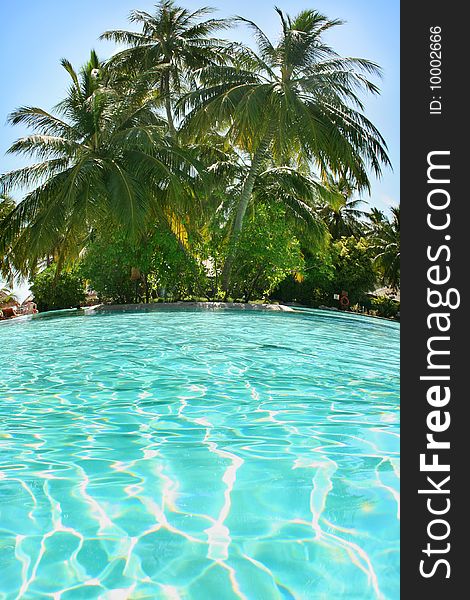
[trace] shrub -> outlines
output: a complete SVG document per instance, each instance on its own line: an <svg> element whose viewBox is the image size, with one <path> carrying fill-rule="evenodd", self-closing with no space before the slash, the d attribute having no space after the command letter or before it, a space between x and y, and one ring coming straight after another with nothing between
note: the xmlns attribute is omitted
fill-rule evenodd
<svg viewBox="0 0 470 600"><path fill-rule="evenodd" d="M291 277L286 278L278 287L275 293L276 298L284 302L297 302L310 306L328 305L338 307L338 301L334 299L334 294L340 294L342 290L347 291L350 304L362 303L365 299L367 292L374 288L375 276L366 241L362 238L357 240L353 237L343 238L332 243L327 251L308 255L305 260L305 278L300 282Z"/></svg>
<svg viewBox="0 0 470 600"><path fill-rule="evenodd" d="M302 278L290 275L280 283L273 295L277 299L283 302L294 302L309 306L317 307L322 304L330 303L333 293L334 286L333 282L335 270L332 260L331 253L328 251L307 255L305 258L304 277Z"/></svg>
<svg viewBox="0 0 470 600"><path fill-rule="evenodd" d="M281 207L257 204L250 218L246 219L244 228L238 241L236 258L232 273L232 294L234 298L242 299L246 302L253 298L259 299L269 295L272 290L290 273L299 272L303 269L304 264L298 240L294 237L286 224L284 212Z"/></svg>
<svg viewBox="0 0 470 600"><path fill-rule="evenodd" d="M203 266L198 259L179 243L176 237L170 233L164 232L156 232L152 238L153 250L151 258L151 270L153 284L158 294L168 300L184 300L196 297L207 297L208 280ZM194 253L199 250L198 240L188 238L188 246Z"/></svg>
<svg viewBox="0 0 470 600"><path fill-rule="evenodd" d="M82 262L82 273L101 300L119 303L148 302L161 296L171 300L178 300L194 295L203 295L206 284L204 270L196 261L180 244L174 235L168 231L160 231L152 229L138 245L133 244L120 232L102 232L89 245Z"/></svg>
<svg viewBox="0 0 470 600"><path fill-rule="evenodd" d="M335 273L333 281L334 289L334 293L339 293L343 290L347 291L349 299L351 304L361 303L369 292L375 287L376 277L371 259L367 242L363 237L358 240L353 237L344 237L332 244L333 261L335 268Z"/></svg>
<svg viewBox="0 0 470 600"><path fill-rule="evenodd" d="M69 271L62 271L56 278L56 264L52 264L37 275L32 281L31 288L36 303L39 311L43 311L72 308L79 306L85 301L85 288L83 279L77 269Z"/></svg>
<svg viewBox="0 0 470 600"><path fill-rule="evenodd" d="M378 316L389 318L396 318L400 310L400 303L392 299L385 296L381 296L383 297L371 298L370 302L372 310L376 311Z"/></svg>
<svg viewBox="0 0 470 600"><path fill-rule="evenodd" d="M88 284L97 294L101 301L113 301L117 303L130 303L135 301L136 291L136 285L131 278L131 267L140 267L139 262L131 246L124 237L116 233L97 237L90 243L82 260L81 271Z"/></svg>

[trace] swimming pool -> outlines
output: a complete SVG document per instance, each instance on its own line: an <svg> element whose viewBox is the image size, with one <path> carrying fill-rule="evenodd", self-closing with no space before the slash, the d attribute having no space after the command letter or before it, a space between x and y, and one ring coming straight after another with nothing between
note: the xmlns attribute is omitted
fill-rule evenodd
<svg viewBox="0 0 470 600"><path fill-rule="evenodd" d="M391 322L319 311L296 313L188 309L36 319L4 323L0 327L3 366L0 373L0 598L122 599L255 600L392 600L399 599L399 326Z"/></svg>

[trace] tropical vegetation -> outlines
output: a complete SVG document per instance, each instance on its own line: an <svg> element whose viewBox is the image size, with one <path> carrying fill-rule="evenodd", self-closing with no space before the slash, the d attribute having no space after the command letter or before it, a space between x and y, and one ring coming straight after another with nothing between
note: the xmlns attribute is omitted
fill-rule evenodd
<svg viewBox="0 0 470 600"><path fill-rule="evenodd" d="M364 96L379 93L380 66L366 59L341 56L327 44L325 33L343 23L310 9L291 16L276 8L281 34L274 42L253 22L242 17L215 19L207 6L192 12L169 0L162 0L151 14L136 9L129 14L133 30L109 30L101 36L120 45L121 49L105 61L92 50L87 62L78 70L66 59L61 60L71 82L65 96L52 110L22 105L9 116L10 124L27 126L32 133L15 141L8 152L26 157L27 165L0 176L0 276L9 281L15 276L30 279L40 310L81 305L90 289L100 301L124 303L196 299L249 301L269 298L315 305L337 305L333 295L347 289L351 304L367 304L367 294L380 284L396 291L400 283L399 208L392 209L390 218L374 207L368 213L361 195L370 191L370 175L378 176L390 165L385 140L364 113ZM223 39L223 33L235 26L247 27L253 36L253 47ZM22 193L17 204L11 197Z"/></svg>

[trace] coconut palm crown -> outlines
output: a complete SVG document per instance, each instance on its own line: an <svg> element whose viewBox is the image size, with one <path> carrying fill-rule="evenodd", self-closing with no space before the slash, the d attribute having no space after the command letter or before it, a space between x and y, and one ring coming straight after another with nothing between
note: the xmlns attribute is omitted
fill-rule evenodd
<svg viewBox="0 0 470 600"><path fill-rule="evenodd" d="M399 289L400 283L400 206L396 206L391 208L391 220L385 218L376 228L372 238L371 249L374 255L374 260L382 271L384 283L385 283L395 290Z"/></svg>
<svg viewBox="0 0 470 600"><path fill-rule="evenodd" d="M27 192L24 198L4 220L0 234L0 247L4 253L8 247L18 273L33 273L39 261L49 254L57 257L60 264L69 254L79 252L90 232L97 223L111 223L122 228L135 240L146 227L149 214L170 189L181 189L184 176L181 170L181 152L175 153L165 136L166 124L155 112L155 94L135 85L122 94L109 86L109 74L93 51L88 63L77 73L66 59L61 63L70 75L71 83L67 97L50 113L38 107L23 107L10 114L10 124L25 124L32 128L33 134L16 141L8 151L37 160L34 164L4 174L0 179L0 191L5 194L14 187L25 188Z"/></svg>
<svg viewBox="0 0 470 600"><path fill-rule="evenodd" d="M320 211L332 237L336 240L344 236L346 237L353 236L357 238L361 237L364 233L366 228L365 219L367 215L366 211L361 210L361 206L367 204L365 200L354 197L356 190L345 177L336 178L329 174L325 174L323 178L324 188L320 190L320 194L324 200L324 205Z"/></svg>
<svg viewBox="0 0 470 600"><path fill-rule="evenodd" d="M228 59L230 45L224 40L210 36L216 31L228 27L231 21L227 19L202 19L214 11L207 6L192 12L178 6L171 0L162 0L155 8L154 15L137 9L130 12L129 21L141 24L141 31L111 30L102 34L101 38L130 46L126 50L116 53L111 62L121 68L140 71L148 78L154 79L165 107L169 131L173 136L176 132L174 113L174 99L178 99L183 88L191 82L194 71L204 66L225 63Z"/></svg>
<svg viewBox="0 0 470 600"><path fill-rule="evenodd" d="M258 174L262 171L268 156L280 163L293 156L314 166L319 173L325 172L340 173L360 189L369 188L369 171L380 176L383 165L390 165L384 140L376 128L363 114L364 106L359 94L366 92L376 94L380 90L368 77L380 75L380 69L376 64L365 59L340 57L323 39L324 33L343 22L331 20L314 10L305 10L292 18L276 8L280 19L282 32L279 42L273 43L254 22L238 16L238 21L247 25L253 31L258 47L257 53L247 49L239 50L237 65L211 65L200 69L198 76L202 86L185 96L179 105L182 115L189 111L184 127L198 134L212 127L226 132L227 138L249 156L251 166L242 186L232 230L232 244L234 248L226 262L223 279L224 287L228 288L231 267L234 260L236 243Z"/></svg>

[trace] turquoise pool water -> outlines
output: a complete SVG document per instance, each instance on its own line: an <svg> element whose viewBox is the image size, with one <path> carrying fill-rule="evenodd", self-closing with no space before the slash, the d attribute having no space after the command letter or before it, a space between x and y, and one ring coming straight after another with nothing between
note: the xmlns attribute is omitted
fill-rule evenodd
<svg viewBox="0 0 470 600"><path fill-rule="evenodd" d="M340 600L399 599L399 325L385 321L314 311L300 314L275 312L206 311L188 310L33 319L0 324L0 344L3 361L0 376L0 598L223 600Z"/></svg>

